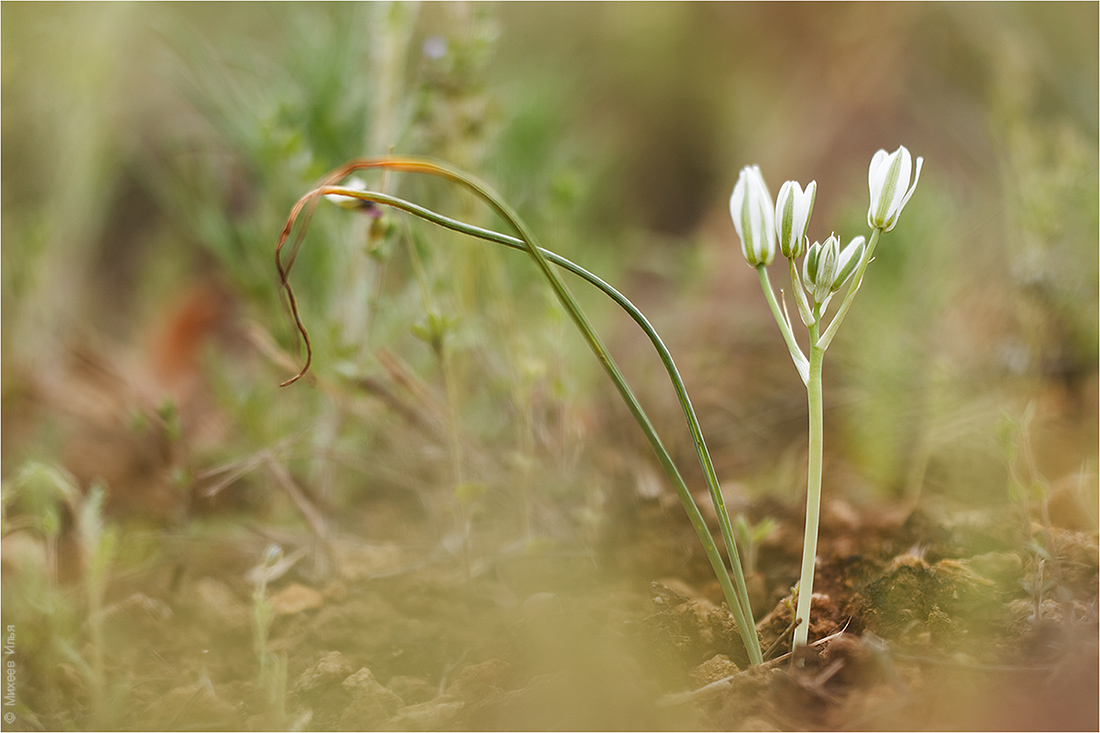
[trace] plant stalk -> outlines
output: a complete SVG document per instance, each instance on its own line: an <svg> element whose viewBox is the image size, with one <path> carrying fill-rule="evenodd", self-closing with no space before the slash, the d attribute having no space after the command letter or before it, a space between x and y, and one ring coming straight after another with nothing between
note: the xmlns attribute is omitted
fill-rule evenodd
<svg viewBox="0 0 1100 733"><path fill-rule="evenodd" d="M864 273L871 260L878 241L883 230L879 228L874 228L858 268L852 279L848 290L837 313L833 318L825 332L819 339L815 336L812 343L820 345L823 350L827 349L850 308L856 294L861 284Z"/></svg>
<svg viewBox="0 0 1100 733"><path fill-rule="evenodd" d="M809 444L806 515L804 541L796 611L796 625L793 642L795 648L807 645L810 617L821 502L823 435L822 365L825 349L817 345L820 315L815 313L818 322L810 327L811 346L807 387L809 422Z"/></svg>
<svg viewBox="0 0 1100 733"><path fill-rule="evenodd" d="M769 306L782 334L796 368L805 385L809 377L808 370L809 366L805 357L796 341L787 318L784 317L776 300L765 265L759 264L756 268L762 289Z"/></svg>

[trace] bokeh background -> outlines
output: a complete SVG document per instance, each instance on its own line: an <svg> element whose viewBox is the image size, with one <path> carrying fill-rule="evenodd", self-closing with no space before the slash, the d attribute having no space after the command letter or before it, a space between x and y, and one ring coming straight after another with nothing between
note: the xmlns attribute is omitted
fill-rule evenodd
<svg viewBox="0 0 1100 733"><path fill-rule="evenodd" d="M773 192L788 178L819 184L810 238L866 234L867 166L876 149L904 146L925 161L920 183L894 231L886 235L826 364L826 494L855 508L929 503L959 510L1016 502L1021 486L1086 530L1097 522L1098 206L1098 7L1090 3L332 3L4 3L2 7L2 465L7 516L34 514L33 492L106 486L108 517L177 534L235 532L246 523L277 531L341 532L461 553L491 553L521 538L613 545L647 506L680 511L644 438L525 256L461 237L390 212L378 220L323 205L314 218L292 278L315 349L311 379L281 390L303 359L274 268L274 248L290 208L322 175L351 158L394 151L443 159L490 182L525 217L544 244L611 281L647 313L679 362L733 508L767 499L798 511L805 485L805 395L729 221L728 199L741 166L759 164ZM579 283L573 283L693 486L703 486L673 392L648 344L624 315ZM473 200L435 182L390 174L366 182L475 224L502 226Z"/></svg>
<svg viewBox="0 0 1100 733"><path fill-rule="evenodd" d="M995 436L1003 412L1018 420L1029 402L1039 404L1040 469L1052 482L1071 475L1095 487L1097 323L1097 8L1081 4L537 4L5 5L3 39L3 343L5 476L27 459L56 461L65 431L39 430L37 405L75 407L65 391L74 350L92 351L133 385L142 371L148 400L212 398L201 408L236 426L215 451L228 459L300 433L343 398L275 388L280 370L251 357L260 334L291 359L296 355L272 264L273 247L289 207L321 174L352 157L393 151L439 157L491 181L531 222L548 246L604 275L649 313L685 369L724 476L757 491L796 493L803 411L803 395L748 268L740 262L726 202L740 166L759 163L774 191L788 178L819 183L811 237L863 233L867 164L873 151L903 144L926 160L921 184L901 224L887 239L828 364L829 449L850 471L848 490L891 498L931 490L982 503L1002 497L1007 468ZM320 214L296 277L318 344L316 369L340 388L379 370L378 349L394 353L441 395L443 383L431 349L409 334L431 312L448 313L461 426L495 452L530 452L556 428L558 454L606 443L611 454L646 448L523 259L394 218L363 257L364 224L334 210ZM672 394L639 335L604 302L589 302L673 443L683 447ZM389 180L387 188L487 222L473 203L416 181ZM171 345L171 319L201 300L189 346ZM370 442L371 426L330 417L329 438ZM407 238L415 238L422 278L415 279Z"/></svg>

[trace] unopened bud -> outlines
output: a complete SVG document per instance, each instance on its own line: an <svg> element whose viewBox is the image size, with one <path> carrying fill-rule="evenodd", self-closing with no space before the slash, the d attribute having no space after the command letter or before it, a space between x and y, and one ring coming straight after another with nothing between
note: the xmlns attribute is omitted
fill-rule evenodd
<svg viewBox="0 0 1100 733"><path fill-rule="evenodd" d="M881 149L875 153L870 164L868 177L870 194L870 203L868 213L868 225L874 228L880 228L884 231L890 231L895 225L902 210L914 191L919 179L923 158L918 157L916 163L916 173L910 187L910 178L912 171L912 162L910 153L904 146L900 146L893 154Z"/></svg>
<svg viewBox="0 0 1100 733"><path fill-rule="evenodd" d="M775 224L781 253L789 259L794 259L802 255L806 248L807 243L806 232L816 193L816 181L811 181L804 192L796 181L787 181L781 188L777 197L775 213Z"/></svg>
<svg viewBox="0 0 1100 733"><path fill-rule="evenodd" d="M862 258L866 246L864 236L857 236L840 252L831 291L836 292L849 280L857 268Z"/></svg>
<svg viewBox="0 0 1100 733"><path fill-rule="evenodd" d="M805 285L814 303L819 305L825 302L832 293L832 286L837 269L837 263L839 256L839 240L833 234L823 243L814 242L808 249L803 265L803 272Z"/></svg>
<svg viewBox="0 0 1100 733"><path fill-rule="evenodd" d="M750 265L754 267L760 264L769 265L775 257L775 212L771 197L758 166L750 166L742 169L730 201L730 209L735 228L741 240L743 254Z"/></svg>

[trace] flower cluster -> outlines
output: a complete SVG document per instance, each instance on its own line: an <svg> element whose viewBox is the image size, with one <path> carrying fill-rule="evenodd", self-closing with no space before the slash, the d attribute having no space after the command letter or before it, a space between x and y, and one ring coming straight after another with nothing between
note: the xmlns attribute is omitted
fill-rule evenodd
<svg viewBox="0 0 1100 733"><path fill-rule="evenodd" d="M839 238L834 233L823 243L816 242L809 247L803 265L803 274L805 286L815 304L822 305L849 280L861 260L865 247L865 238L859 235L841 250Z"/></svg>
<svg viewBox="0 0 1100 733"><path fill-rule="evenodd" d="M748 166L741 171L730 200L731 215L747 262L754 267L768 265L775 259L777 241L781 255L792 261L805 254L801 275L801 286L809 297L812 309L824 308L831 296L850 280L869 251L864 236L857 236L843 248L835 234L821 242L810 244L806 233L816 194L816 181L812 181L803 189L798 182L788 181L783 184L773 206L770 193L758 166ZM902 210L914 192L924 159L917 157L915 176L910 152L902 146L892 154L882 149L875 153L870 164L868 178L870 193L868 224L872 229L887 232L895 226ZM794 269L793 277L798 278L798 272Z"/></svg>

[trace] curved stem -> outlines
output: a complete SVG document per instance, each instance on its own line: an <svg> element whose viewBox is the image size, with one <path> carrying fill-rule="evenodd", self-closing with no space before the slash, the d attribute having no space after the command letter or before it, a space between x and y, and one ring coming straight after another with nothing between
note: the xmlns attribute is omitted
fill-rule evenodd
<svg viewBox="0 0 1100 733"><path fill-rule="evenodd" d="M501 241L504 236L457 222L433 214L424 218L460 231L528 251L531 255L610 377L645 434L672 482L717 576L753 665L763 661L754 626L739 555L711 461L691 405L670 355L649 323L632 304L603 281L579 267L542 249L515 212L484 184L435 162L422 159L389 156L353 162L328 177L325 182L338 181L354 170L377 167L429 174L461 184L484 200L521 235L521 240ZM644 411L613 360L570 292L550 266L551 259L557 265L566 267L594 284L610 296L634 318L650 337L669 372L688 421L716 508L738 588L734 590L727 570L690 492ZM279 254L293 227L295 217L307 201L325 193L338 193L397 206L397 200L385 200L379 195L321 185L296 204L285 227L276 251L276 258L284 286L289 287ZM401 201L403 210L419 215L431 212ZM303 330L291 295L289 301L299 330Z"/></svg>
<svg viewBox="0 0 1100 733"><path fill-rule="evenodd" d="M551 251L540 248L541 253L552 263L582 278L603 292L628 314L649 338L660 358L672 383L693 439L694 446L716 509L721 532L729 554L739 597L744 603L749 598L731 524L713 463L705 442L701 427L685 386L671 354L655 329L642 312L628 299L608 283L586 269ZM430 210L399 198L379 193L338 187L324 187L319 193L342 195L389 206L405 211L442 227L519 250L528 250L522 240L446 217ZM750 605L744 608L746 621L752 624L753 618Z"/></svg>

